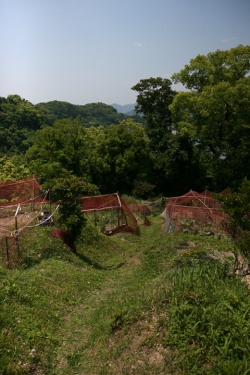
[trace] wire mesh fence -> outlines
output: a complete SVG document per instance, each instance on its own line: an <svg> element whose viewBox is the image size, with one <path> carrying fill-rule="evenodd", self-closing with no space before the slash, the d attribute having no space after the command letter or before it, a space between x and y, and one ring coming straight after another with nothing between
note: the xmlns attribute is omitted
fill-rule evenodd
<svg viewBox="0 0 250 375"><path fill-rule="evenodd" d="M169 215L170 221L169 220L170 225L172 221L176 230L179 231L188 226L198 227L201 229L208 231L218 232L226 234L222 224L224 222L228 220L228 216L220 210L221 205L220 202L212 197L212 193L207 190L201 194L191 190L182 196L177 197L169 198L166 203L166 214ZM225 194L223 192L219 194Z"/></svg>
<svg viewBox="0 0 250 375"><path fill-rule="evenodd" d="M101 195L100 196L82 197L82 211L89 216L96 226L98 225L103 233L107 235L113 235L118 233L124 231L132 232L138 234L139 232L139 228L136 219L125 202L119 195L120 194L116 193L111 194Z"/></svg>
<svg viewBox="0 0 250 375"><path fill-rule="evenodd" d="M22 234L29 228L44 224L51 223L50 215L44 216L45 213L51 213L51 204L49 198L49 191L42 191L42 190L34 175L23 179L15 181L8 181L0 182L0 261L2 265L9 268L13 268L16 264L20 262L21 253L20 252L20 239L22 239Z"/></svg>

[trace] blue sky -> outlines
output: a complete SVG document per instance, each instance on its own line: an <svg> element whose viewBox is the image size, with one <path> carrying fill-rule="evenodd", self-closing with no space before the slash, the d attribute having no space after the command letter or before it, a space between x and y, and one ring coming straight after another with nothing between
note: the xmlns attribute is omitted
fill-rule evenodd
<svg viewBox="0 0 250 375"><path fill-rule="evenodd" d="M250 45L250 0L0 0L0 96L6 97L10 94L17 94L33 103L61 100L76 104L83 104L101 102L108 104L117 103L122 105L136 102L136 93L130 88L141 80L153 77L170 78L173 73L178 72L193 58L200 54L206 54L213 51L229 49L238 45ZM181 85L175 89L182 90Z"/></svg>

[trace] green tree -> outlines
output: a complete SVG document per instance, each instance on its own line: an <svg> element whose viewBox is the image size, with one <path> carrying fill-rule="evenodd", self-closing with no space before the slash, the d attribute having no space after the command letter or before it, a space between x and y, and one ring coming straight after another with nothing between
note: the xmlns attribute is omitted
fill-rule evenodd
<svg viewBox="0 0 250 375"><path fill-rule="evenodd" d="M136 123L130 119L121 121L118 125L111 125L103 130L99 130L103 133L99 134L98 142L96 145L96 166L98 170L96 174L97 182L94 175L93 178L93 182L102 186L102 191L107 192L113 192L118 191L121 193L131 193L135 180L143 181L147 180L151 167L150 151L149 146L149 141L141 124Z"/></svg>
<svg viewBox="0 0 250 375"><path fill-rule="evenodd" d="M152 155L153 164L152 171L152 181L159 193L166 195L175 195L184 192L190 188L189 185L196 168L192 163L192 154L193 156L192 144L186 135L178 135L173 132L172 114L169 108L177 93L171 87L172 82L168 79L158 78L143 79L136 85L131 88L138 92L136 110L139 113L143 113L144 118L146 123L145 128L146 133L149 137L150 147Z"/></svg>
<svg viewBox="0 0 250 375"><path fill-rule="evenodd" d="M105 138L104 129L102 126L96 127L92 126L86 129L84 141L86 146L87 150L86 154L84 155L85 161L85 174L89 177L90 181L97 185L102 192L102 183L103 185L102 179L105 172L110 169L103 157L103 150L102 148L105 142Z"/></svg>
<svg viewBox="0 0 250 375"><path fill-rule="evenodd" d="M84 195L95 195L99 193L97 188L93 185L88 183L66 170L62 170L61 176L57 178L51 180L47 182L42 186L45 188L50 188L52 193L51 195L52 201L60 203L59 210L60 217L59 221L63 228L68 230L74 245L81 233L81 231L85 224L85 219L82 211L81 197Z"/></svg>
<svg viewBox="0 0 250 375"><path fill-rule="evenodd" d="M168 140L168 136L172 130L172 124L171 113L168 106L171 104L176 93L171 87L172 83L169 79L164 79L160 77L147 79L143 79L137 84L130 89L134 90L138 92L135 109L137 113L142 113L146 123L145 129L150 141L151 150L157 153L165 150L166 143Z"/></svg>
<svg viewBox="0 0 250 375"><path fill-rule="evenodd" d="M25 164L20 164L18 160L17 161L17 157L9 158L7 156L3 156L5 157L0 158L0 181L12 181L16 180L21 179L30 175L30 172L28 168Z"/></svg>
<svg viewBox="0 0 250 375"><path fill-rule="evenodd" d="M223 51L219 50L212 52L207 55L199 55L195 58L190 60L190 63L183 68L179 73L175 73L171 78L176 83L181 82L187 89L194 90L201 93L206 86L215 86L221 82L227 82L233 85L241 79L246 77L248 75L250 68L250 46L240 45L232 49Z"/></svg>
<svg viewBox="0 0 250 375"><path fill-rule="evenodd" d="M87 177L85 171L86 160L85 156L88 150L86 143L86 131L80 122L79 118L74 120L70 119L57 120L52 127L46 127L36 132L32 146L28 150L26 154L27 161L30 163L30 169L36 174L44 180L58 176L63 168L73 172L77 177Z"/></svg>
<svg viewBox="0 0 250 375"><path fill-rule="evenodd" d="M250 70L250 46L240 46L227 51L218 50L205 56L199 55L188 64L178 73L174 74L172 78L175 83L181 82L190 91L178 93L170 107L177 134L188 138L193 144L200 156L200 160L209 160L209 163L204 164L205 176L204 185L214 189L222 189L232 184L237 186L244 177L250 177L250 168L247 162L250 156L249 142L250 128L250 79L248 75Z"/></svg>

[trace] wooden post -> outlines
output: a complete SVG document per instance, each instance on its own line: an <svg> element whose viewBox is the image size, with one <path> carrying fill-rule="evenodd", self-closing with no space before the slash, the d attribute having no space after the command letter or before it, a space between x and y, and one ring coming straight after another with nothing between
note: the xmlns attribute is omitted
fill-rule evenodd
<svg viewBox="0 0 250 375"><path fill-rule="evenodd" d="M14 218L15 218L15 231L18 231L17 216L20 209L20 204L19 204L16 210Z"/></svg>
<svg viewBox="0 0 250 375"><path fill-rule="evenodd" d="M49 187L49 200L50 214L50 216L52 212L51 197L51 190ZM52 217L50 220L50 227L52 224Z"/></svg>
<svg viewBox="0 0 250 375"><path fill-rule="evenodd" d="M34 211L34 205L35 191L35 175L33 175L33 184L32 195L32 199L31 210Z"/></svg>
<svg viewBox="0 0 250 375"><path fill-rule="evenodd" d="M19 262L20 260L20 252L18 238L18 233L16 233L15 236L15 245L17 250L18 260Z"/></svg>
<svg viewBox="0 0 250 375"><path fill-rule="evenodd" d="M8 243L8 239L9 238L5 237L6 249L6 253L8 266L9 268L9 250Z"/></svg>
<svg viewBox="0 0 250 375"><path fill-rule="evenodd" d="M120 227L120 209L118 206L117 210L118 222L118 227Z"/></svg>
<svg viewBox="0 0 250 375"><path fill-rule="evenodd" d="M120 211L120 207L118 197L117 195L117 200L116 204L117 208L117 222L119 228L120 226L120 214L119 216Z"/></svg>
<svg viewBox="0 0 250 375"><path fill-rule="evenodd" d="M111 207L110 211L111 219L111 228L112 230L114 226L113 225L113 211Z"/></svg>

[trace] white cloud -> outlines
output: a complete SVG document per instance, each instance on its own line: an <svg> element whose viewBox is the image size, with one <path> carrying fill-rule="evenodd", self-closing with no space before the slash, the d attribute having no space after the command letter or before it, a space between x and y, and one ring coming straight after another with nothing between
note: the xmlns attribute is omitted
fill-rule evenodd
<svg viewBox="0 0 250 375"><path fill-rule="evenodd" d="M154 44L152 42L150 43L144 43L138 42L134 42L134 45L137 47L147 46L151 46L151 48Z"/></svg>
<svg viewBox="0 0 250 375"><path fill-rule="evenodd" d="M227 43L231 41L237 39L234 37L230 37L232 38L227 38L220 40L224 43Z"/></svg>

